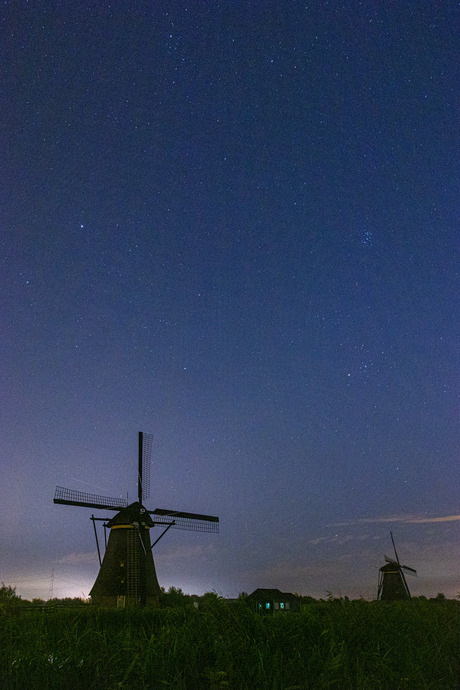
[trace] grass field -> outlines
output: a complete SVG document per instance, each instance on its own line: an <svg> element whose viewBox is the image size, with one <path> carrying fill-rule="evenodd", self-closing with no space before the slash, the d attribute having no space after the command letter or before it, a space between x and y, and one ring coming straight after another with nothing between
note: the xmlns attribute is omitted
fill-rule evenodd
<svg viewBox="0 0 460 690"><path fill-rule="evenodd" d="M244 602L230 603L216 597L197 610L187 606L149 610L105 611L87 607L45 611L22 608L0 611L0 686L2 690L17 689L145 689L202 690L224 688L239 690L265 688L283 690L318 689L322 688L384 690L408 689L455 690L460 687L460 604L454 600L430 601L418 599L403 603L321 601L305 604L300 612L261 617L249 609Z"/></svg>

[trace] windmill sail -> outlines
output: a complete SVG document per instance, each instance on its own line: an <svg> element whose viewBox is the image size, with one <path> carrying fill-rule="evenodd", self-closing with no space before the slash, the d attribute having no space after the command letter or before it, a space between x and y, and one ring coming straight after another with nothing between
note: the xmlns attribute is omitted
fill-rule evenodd
<svg viewBox="0 0 460 690"><path fill-rule="evenodd" d="M214 533L219 533L219 518L214 516L169 510L157 508L149 513L152 515L164 517L163 521L154 519L155 524L170 524L173 528L192 531L200 531Z"/></svg>
<svg viewBox="0 0 460 690"><path fill-rule="evenodd" d="M59 486L57 486L55 492L53 502L57 504L62 504L113 510L119 510L127 506L127 500L120 498L112 498L78 491Z"/></svg>
<svg viewBox="0 0 460 690"><path fill-rule="evenodd" d="M401 568L402 568L407 571L408 571L409 574L417 576L417 571L414 569L408 566L402 565Z"/></svg>
<svg viewBox="0 0 460 690"><path fill-rule="evenodd" d="M150 470L152 446L152 435L144 432L139 432L138 440L139 446L138 469L138 499L140 504L150 497Z"/></svg>

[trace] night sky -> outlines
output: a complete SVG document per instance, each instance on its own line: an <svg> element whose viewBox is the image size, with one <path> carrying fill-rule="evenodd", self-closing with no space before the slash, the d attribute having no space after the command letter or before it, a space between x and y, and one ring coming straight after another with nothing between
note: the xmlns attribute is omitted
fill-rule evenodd
<svg viewBox="0 0 460 690"><path fill-rule="evenodd" d="M153 550L160 585L199 594L209 590L230 598L263 586L314 596L376 597L379 568L392 553L391 529L402 561L419 572L408 584L413 595L454 597L460 592L459 343L459 5L450 0L315 2L164 1L58 2L15 0L1 6L0 237L1 241L0 390L2 488L0 506L0 578L25 598L87 596L99 569L89 509L52 504L55 486L136 500L138 430L153 433L150 507L219 515L220 535L170 531Z"/></svg>

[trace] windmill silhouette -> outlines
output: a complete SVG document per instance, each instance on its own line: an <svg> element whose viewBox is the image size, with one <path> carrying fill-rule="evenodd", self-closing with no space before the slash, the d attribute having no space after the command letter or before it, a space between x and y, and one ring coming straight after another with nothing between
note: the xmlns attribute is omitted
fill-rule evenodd
<svg viewBox="0 0 460 690"><path fill-rule="evenodd" d="M400 564L399 558L396 549L392 531L390 533L395 555L395 559L385 556L386 565L382 566L379 570L379 578L377 599L383 601L387 601L406 600L411 598L410 593L405 576L405 571L409 574L416 575L416 570L410 567Z"/></svg>
<svg viewBox="0 0 460 690"><path fill-rule="evenodd" d="M102 518L91 516L93 524L100 565L98 576L90 592L92 603L110 606L157 605L161 592L156 575L152 549L170 528L194 531L219 532L219 518L214 516L161 509L147 510L143 504L150 494L150 464L152 444L152 435L139 431L138 484L138 500L130 504L125 499L113 498L77 491L59 486L55 489L54 503L116 511L116 515L111 518ZM104 556L101 562L99 543L95 523L99 519L110 532ZM151 545L150 530L158 526L163 530Z"/></svg>

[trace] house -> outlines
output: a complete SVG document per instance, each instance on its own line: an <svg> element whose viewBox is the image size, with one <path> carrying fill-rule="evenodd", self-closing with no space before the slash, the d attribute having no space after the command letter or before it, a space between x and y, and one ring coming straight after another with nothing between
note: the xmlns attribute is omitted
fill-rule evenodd
<svg viewBox="0 0 460 690"><path fill-rule="evenodd" d="M298 597L291 593L286 593L276 589L270 589L258 588L249 595L246 600L257 613L264 614L271 614L280 613L288 611L296 611L300 609L300 601Z"/></svg>

